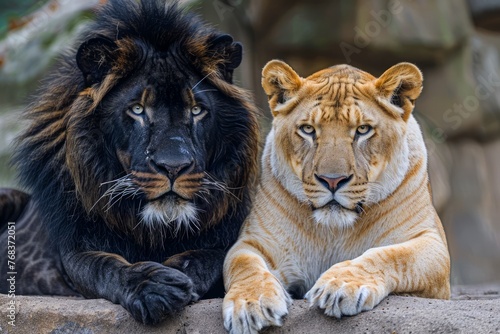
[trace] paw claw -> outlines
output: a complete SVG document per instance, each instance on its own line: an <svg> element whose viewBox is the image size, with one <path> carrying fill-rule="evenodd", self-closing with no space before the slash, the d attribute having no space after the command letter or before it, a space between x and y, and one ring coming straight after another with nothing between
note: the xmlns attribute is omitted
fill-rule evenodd
<svg viewBox="0 0 500 334"><path fill-rule="evenodd" d="M132 265L126 273L127 285L128 294L122 304L131 314L135 319L145 324L156 324L160 322L169 314L179 310L189 303L194 296L191 279L187 276L175 269L166 267L160 264L152 262L145 262Z"/></svg>
<svg viewBox="0 0 500 334"><path fill-rule="evenodd" d="M283 323L283 319L288 313L288 306L292 301L277 279L273 279L268 282L267 288L262 290L256 289L249 290L247 284L243 288L233 287L229 290L224 299L223 307L224 327L231 333L257 333L265 327L272 326L281 326Z"/></svg>
<svg viewBox="0 0 500 334"><path fill-rule="evenodd" d="M334 266L322 275L311 289L305 296L311 307L315 306L323 309L325 314L338 318L346 315L350 316L371 309L381 301L387 294L383 285L364 281L365 272L356 272L357 267L336 267Z"/></svg>

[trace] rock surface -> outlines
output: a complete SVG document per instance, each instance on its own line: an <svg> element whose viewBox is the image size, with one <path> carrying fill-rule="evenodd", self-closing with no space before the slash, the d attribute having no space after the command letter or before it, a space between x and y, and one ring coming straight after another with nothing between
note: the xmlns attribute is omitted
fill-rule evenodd
<svg viewBox="0 0 500 334"><path fill-rule="evenodd" d="M460 286L454 288L452 300L446 301L410 297L390 296L373 310L353 317L346 317L339 320L324 316L319 310L310 309L304 300L295 300L283 327L267 329L264 333L399 333L500 333L500 285ZM55 334L70 333L81 334L104 333L225 333L222 323L221 306L221 299L206 300L189 306L181 313L171 317L159 326L144 326L134 321L122 307L103 300L85 300L49 297L31 297L19 296L15 298L17 306L15 312L15 327L8 324L9 307L10 297L0 294L0 332L5 333L50 333Z"/></svg>

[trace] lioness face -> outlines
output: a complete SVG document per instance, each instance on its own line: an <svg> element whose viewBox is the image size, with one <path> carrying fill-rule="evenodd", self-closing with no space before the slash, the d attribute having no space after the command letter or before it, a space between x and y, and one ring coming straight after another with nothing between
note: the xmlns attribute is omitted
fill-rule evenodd
<svg viewBox="0 0 500 334"><path fill-rule="evenodd" d="M270 103L274 116L273 126L275 147L273 169L280 179L290 178L295 181L286 180L285 186L302 201L309 204L317 222L350 227L363 212L363 207L378 203L395 190L403 178L407 167L404 162L409 154L405 138L407 125L404 105L398 105L393 95L381 91L382 83L369 74L346 65L336 66L317 73L305 79L298 77L291 68L280 62L268 64L264 70L263 84L270 97ZM413 107L414 96L408 103ZM382 80L393 79L393 75Z"/></svg>
<svg viewBox="0 0 500 334"><path fill-rule="evenodd" d="M103 101L103 109L109 113L101 125L102 131L107 134L114 147L115 153L127 174L107 190L118 194L124 190L127 195L141 201L141 213L142 223L151 224L169 224L175 221L178 226L191 224L190 228L196 227L197 216L203 196L208 194L214 181L206 169L218 152L214 152L217 135L214 124L217 120L217 109L223 107L225 99L208 81L165 57L151 58L131 77L115 88Z"/></svg>

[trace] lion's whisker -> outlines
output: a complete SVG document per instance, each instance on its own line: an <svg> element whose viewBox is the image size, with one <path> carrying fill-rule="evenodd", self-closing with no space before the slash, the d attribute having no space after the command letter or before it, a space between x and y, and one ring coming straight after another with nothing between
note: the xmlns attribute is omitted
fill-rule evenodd
<svg viewBox="0 0 500 334"><path fill-rule="evenodd" d="M199 91L193 93L194 95L204 92L214 91L216 92L219 90L213 89L208 89Z"/></svg>
<svg viewBox="0 0 500 334"><path fill-rule="evenodd" d="M198 192L194 195L201 199L207 203L210 203L207 196L211 195L208 189L203 189Z"/></svg>
<svg viewBox="0 0 500 334"><path fill-rule="evenodd" d="M106 182L102 182L100 185L100 187L107 184L114 183L121 181L122 181L127 178L129 178L132 174L131 175L130 173L126 175L117 179L108 181Z"/></svg>
<svg viewBox="0 0 500 334"><path fill-rule="evenodd" d="M99 197L91 208L90 211L92 211L99 202L106 197L112 195L115 191L115 190L121 186L126 182L127 184L129 183L131 174L128 174L124 176L117 179L101 183L99 187L101 187L104 185L115 183L111 186Z"/></svg>
<svg viewBox="0 0 500 334"><path fill-rule="evenodd" d="M193 90L202 82L208 77L214 73L215 73L215 69L214 71L212 71L206 75L194 85L191 89L192 90Z"/></svg>
<svg viewBox="0 0 500 334"><path fill-rule="evenodd" d="M204 185L209 187L214 187L213 190L218 190L223 192L233 197L238 200L241 200L230 190L236 190L242 188L229 188L224 182L216 180L215 177L214 177L207 172L205 172L206 178L202 182Z"/></svg>
<svg viewBox="0 0 500 334"><path fill-rule="evenodd" d="M216 180L214 177L207 172L204 172L204 173L207 177L211 179L212 182L223 185L225 189L236 190L242 189L245 187L230 187L223 182L221 181Z"/></svg>
<svg viewBox="0 0 500 334"><path fill-rule="evenodd" d="M115 194L113 190L113 195L111 195L107 205L106 208L105 212L107 212L115 205L120 202L126 196L128 191L131 191L136 189L132 188L130 184L124 184L125 188L119 192Z"/></svg>
<svg viewBox="0 0 500 334"><path fill-rule="evenodd" d="M107 189L104 193L96 202L93 207L101 200L106 197L108 197L108 201L104 207L106 213L111 209L111 208L122 200L125 196L134 194L138 190L133 185L130 178L131 174L128 174L123 177L110 181L101 183L101 187L103 185L115 183Z"/></svg>
<svg viewBox="0 0 500 334"><path fill-rule="evenodd" d="M209 187L210 188L210 186L214 187L210 189L212 189L221 191L229 195L230 195L236 199L240 199L229 190L223 183L217 182L213 182L205 180L203 182L204 185Z"/></svg>

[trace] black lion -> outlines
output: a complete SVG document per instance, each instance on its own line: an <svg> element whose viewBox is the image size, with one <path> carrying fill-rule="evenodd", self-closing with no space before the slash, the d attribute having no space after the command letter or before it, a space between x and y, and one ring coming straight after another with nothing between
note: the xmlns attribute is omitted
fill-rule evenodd
<svg viewBox="0 0 500 334"><path fill-rule="evenodd" d="M232 84L232 72L241 63L242 49L232 38L205 25L196 17L171 4L159 0L127 1L113 0L103 6L74 49L61 59L34 102L24 113L30 124L19 139L14 159L22 184L30 190L31 197L12 191L0 191L0 212L3 231L1 239L2 247L7 248L8 221L14 222L17 231L16 294L80 294L89 298L104 298L122 305L138 320L147 324L157 323L167 315L202 297L222 295L222 263L227 250L234 242L250 206L250 197L255 177L259 142L258 112L246 91ZM1 259L1 292L9 293L6 280L7 259Z"/></svg>

